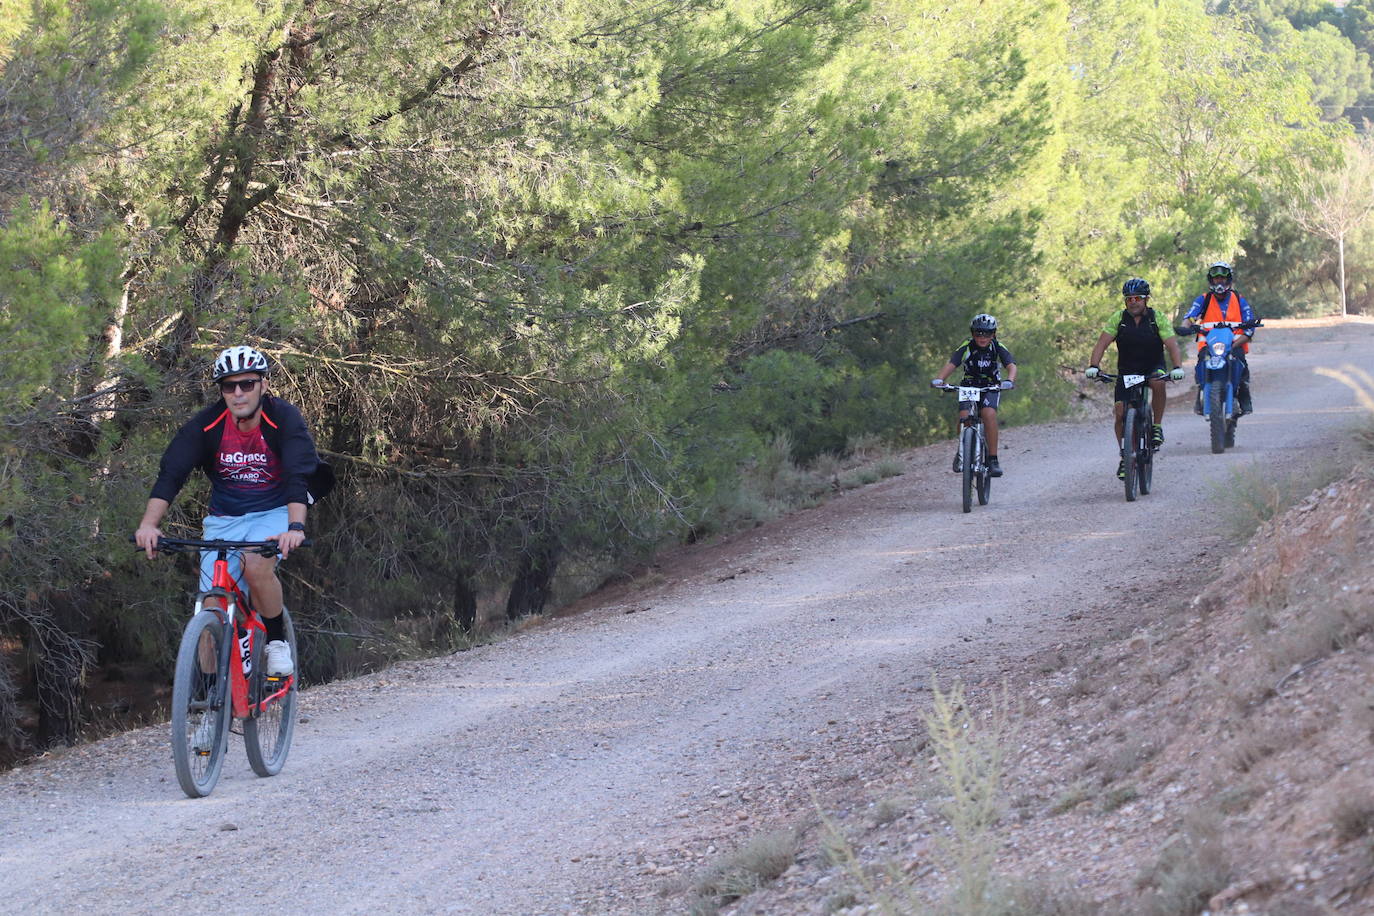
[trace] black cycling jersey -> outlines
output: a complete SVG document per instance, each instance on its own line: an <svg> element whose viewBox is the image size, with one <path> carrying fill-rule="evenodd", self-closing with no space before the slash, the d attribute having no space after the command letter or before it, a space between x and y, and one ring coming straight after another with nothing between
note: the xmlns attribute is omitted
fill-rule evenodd
<svg viewBox="0 0 1374 916"><path fill-rule="evenodd" d="M1114 335L1118 358L1118 373L1123 374L1148 374L1164 367L1165 357L1164 343L1154 310L1147 307L1138 322L1125 310L1121 310L1116 327L1108 332Z"/></svg>
<svg viewBox="0 0 1374 916"><path fill-rule="evenodd" d="M970 338L951 355L949 363L961 368L964 373L963 384L984 387L997 384L1001 382L1000 367L1013 365L1015 361L1009 351L994 339L988 347L977 347Z"/></svg>

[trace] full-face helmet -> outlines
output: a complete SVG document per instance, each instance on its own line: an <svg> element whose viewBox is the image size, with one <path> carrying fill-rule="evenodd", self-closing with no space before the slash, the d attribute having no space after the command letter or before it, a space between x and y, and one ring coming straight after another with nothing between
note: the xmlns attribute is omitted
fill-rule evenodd
<svg viewBox="0 0 1374 916"><path fill-rule="evenodd" d="M1230 264L1223 262L1218 262L1211 265L1207 270L1207 279L1210 291L1218 296L1231 289L1233 280L1233 270Z"/></svg>

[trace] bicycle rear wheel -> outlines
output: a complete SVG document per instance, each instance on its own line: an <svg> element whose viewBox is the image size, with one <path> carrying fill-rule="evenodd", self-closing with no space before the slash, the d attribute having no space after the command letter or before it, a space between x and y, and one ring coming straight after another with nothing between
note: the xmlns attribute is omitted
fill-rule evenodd
<svg viewBox="0 0 1374 916"><path fill-rule="evenodd" d="M244 720L244 742L250 766L257 775L267 777L279 773L287 757L294 730L296 715L296 674L284 679L268 677L265 668L265 638L258 638L252 655L254 692L254 700L258 702L284 690L282 695L271 701L255 715ZM288 610L282 609L283 625L293 662L297 660L297 647L293 625Z"/></svg>
<svg viewBox="0 0 1374 916"><path fill-rule="evenodd" d="M1125 472L1124 481L1125 497L1128 502L1136 500L1138 480L1137 474L1139 457L1137 447L1139 436L1138 426L1141 419L1137 408L1131 407L1126 409L1123 425L1123 436L1122 440L1123 452L1122 457L1125 464Z"/></svg>
<svg viewBox="0 0 1374 916"><path fill-rule="evenodd" d="M202 610L191 619L185 630L178 650L172 696L171 739L174 763L179 785L188 796L194 798L209 795L218 780L225 757L230 710L228 700L228 642L225 622L214 611Z"/></svg>
<svg viewBox="0 0 1374 916"><path fill-rule="evenodd" d="M966 427L962 433L961 442L962 468L962 509L964 513L971 513L974 487L975 467L979 460L977 449L977 438L976 431L971 427Z"/></svg>
<svg viewBox="0 0 1374 916"><path fill-rule="evenodd" d="M1151 492L1154 449L1150 443L1150 437L1149 424L1139 424L1141 434L1137 446L1137 466L1138 488L1141 495L1147 495Z"/></svg>

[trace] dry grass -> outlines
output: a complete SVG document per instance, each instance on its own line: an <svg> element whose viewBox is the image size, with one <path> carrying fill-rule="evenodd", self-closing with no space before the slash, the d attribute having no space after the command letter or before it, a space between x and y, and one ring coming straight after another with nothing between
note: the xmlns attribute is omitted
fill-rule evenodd
<svg viewBox="0 0 1374 916"><path fill-rule="evenodd" d="M777 878L795 861L800 842L799 831L787 829L775 831L757 836L735 851L722 857L706 869L695 881L692 887L693 898L688 911L699 916L713 914L723 905L745 896Z"/></svg>
<svg viewBox="0 0 1374 916"><path fill-rule="evenodd" d="M1077 807L1092 798L1092 792L1090 784L1081 780L1071 784L1060 793L1049 806L1047 810L1050 815L1055 816L1061 815Z"/></svg>
<svg viewBox="0 0 1374 916"><path fill-rule="evenodd" d="M1136 883L1143 892L1138 908L1133 911L1146 916L1194 916L1205 908L1209 899L1228 885L1233 870L1220 838L1219 817L1202 814L1191 819L1182 832L1174 835L1165 845L1158 860L1142 872Z"/></svg>
<svg viewBox="0 0 1374 916"><path fill-rule="evenodd" d="M816 506L834 493L864 486L905 472L905 465L888 446L870 437L863 437L850 443L844 455L823 454L804 467L792 459L793 443L786 433L776 436L765 453L752 464L742 469L738 487L720 496L715 506L698 526L698 537L716 531L727 531L754 526L798 509Z"/></svg>
<svg viewBox="0 0 1374 916"><path fill-rule="evenodd" d="M1346 842L1374 834L1374 786L1364 779L1348 777L1335 781L1328 793L1327 815L1339 839Z"/></svg>
<svg viewBox="0 0 1374 916"><path fill-rule="evenodd" d="M1141 794L1135 785L1123 785L1110 788L1103 796L1099 804L1099 810L1103 813L1110 813L1139 798Z"/></svg>
<svg viewBox="0 0 1374 916"><path fill-rule="evenodd" d="M1233 472L1228 480L1215 485L1217 503L1225 509L1224 519L1229 532L1237 542L1248 540L1262 524L1278 516L1315 490L1326 486L1348 473L1349 464L1329 458L1320 463L1287 475L1275 475L1272 468L1257 461Z"/></svg>
<svg viewBox="0 0 1374 916"><path fill-rule="evenodd" d="M873 825L880 826L893 822L908 813L911 807L910 799L899 797L891 797L882 799L874 805L869 817Z"/></svg>
<svg viewBox="0 0 1374 916"><path fill-rule="evenodd" d="M1246 730L1229 744L1224 753L1228 767L1240 773L1249 773L1261 762L1281 750L1289 746L1288 742L1296 736L1285 734L1286 729L1273 726L1256 730Z"/></svg>

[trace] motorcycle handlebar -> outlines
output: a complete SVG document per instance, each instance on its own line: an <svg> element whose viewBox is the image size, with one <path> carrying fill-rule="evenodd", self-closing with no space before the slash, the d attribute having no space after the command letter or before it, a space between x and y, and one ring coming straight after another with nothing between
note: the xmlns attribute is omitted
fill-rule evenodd
<svg viewBox="0 0 1374 916"><path fill-rule="evenodd" d="M1174 327L1175 335L1182 336L1192 335L1216 328L1226 328L1244 330L1251 330L1264 326L1261 318L1246 322L1228 322L1224 321L1214 322L1207 322L1192 324L1180 324Z"/></svg>

